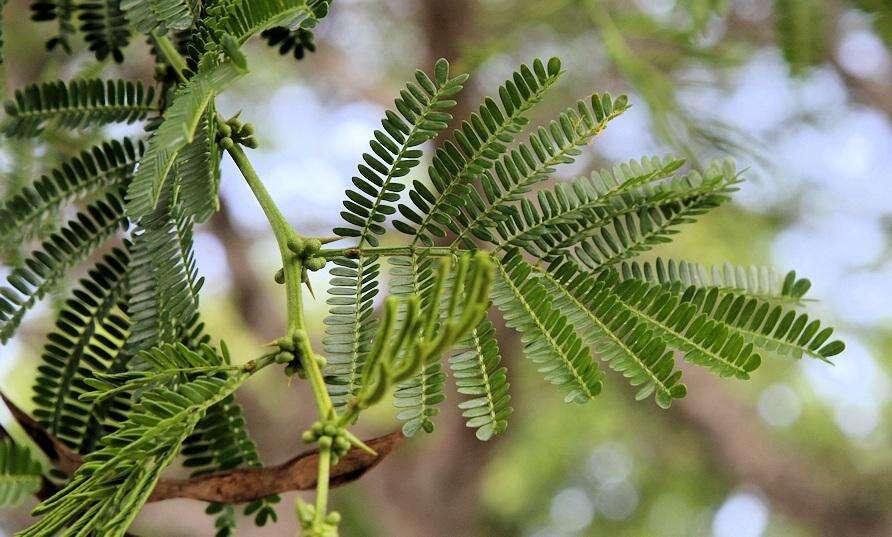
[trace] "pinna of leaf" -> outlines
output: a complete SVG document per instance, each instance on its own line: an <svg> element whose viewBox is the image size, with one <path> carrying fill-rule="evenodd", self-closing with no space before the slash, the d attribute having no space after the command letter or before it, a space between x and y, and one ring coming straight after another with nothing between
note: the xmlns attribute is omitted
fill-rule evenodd
<svg viewBox="0 0 892 537"><path fill-rule="evenodd" d="M531 115L564 74L557 57L523 64L452 131L454 106L469 76L451 73L447 60L436 61L431 75L420 70L407 82L375 131L343 201L342 223L330 238L302 236L288 223L243 151L258 146L257 128L238 117L224 119L214 99L250 70L240 46L259 33L283 52L313 50L312 30L331 7L323 0L242 0L198 3L185 0L122 2L113 33L102 32L101 20L63 33L84 32L94 51L120 60L128 32L149 33L159 70L177 72L152 87L128 81L79 80L28 85L6 105L5 136L40 139L49 132L145 121L147 131L136 140L109 141L80 154L3 201L0 241L17 245L36 237L42 244L7 277L9 286L0 290L0 340L10 339L33 306L60 283L75 284L47 340L33 391L34 417L16 415L68 477L51 491L26 446L0 442L0 502L11 503L33 493L44 497L34 513L43 517L18 535L124 535L145 502L188 496L208 502L219 536L235 531L235 502L260 525L274 521L279 492L313 486L316 501L296 505L302 536L336 536L340 515L328 508L328 488L357 478L406 437L432 430L446 392L448 362L463 415L482 441L506 432L512 411L510 388L490 310L521 335L528 361L571 403L582 405L598 395L608 378L601 364L625 377L641 398L665 408L687 393L675 355L724 377L748 379L768 355L829 359L845 348L822 323L797 310L810 284L793 273L729 266L711 270L689 261L637 259L710 210L726 202L742 179L729 160L691 168L675 157L645 157L548 187L558 167L571 163L630 107L627 97L593 92L542 125L532 125ZM262 208L279 248L288 325L258 358L236 366L223 342L216 343L201 319L199 274L192 245L193 227L217 209L222 153L232 158ZM317 420L299 436L315 449L281 466L264 467L234 395L256 372L275 365L306 381L316 402ZM309 273L327 268L330 276L322 355L313 347L304 312ZM403 433L364 442L351 431L364 412L392 394ZM39 224L48 215L88 197L91 203L59 230L47 234ZM194 475L172 483L160 475L179 455ZM389 297L375 311L386 264ZM70 274L89 258L94 264L77 283ZM421 169L429 142L437 143L426 169Z"/></svg>

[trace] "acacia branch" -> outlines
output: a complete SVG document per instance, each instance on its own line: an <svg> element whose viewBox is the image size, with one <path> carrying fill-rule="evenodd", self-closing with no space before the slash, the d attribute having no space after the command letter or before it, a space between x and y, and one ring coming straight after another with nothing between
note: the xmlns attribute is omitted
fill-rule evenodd
<svg viewBox="0 0 892 537"><path fill-rule="evenodd" d="M257 500L273 494L297 490L310 490L315 489L319 454L317 449L303 453L280 465L261 468L242 468L189 479L161 479L148 501L153 502L176 498L185 498L218 503L242 503ZM405 437L399 432L395 432L365 442L378 454L373 455L357 448L351 449L331 470L330 486L337 487L357 480L374 467L404 441Z"/></svg>
<svg viewBox="0 0 892 537"><path fill-rule="evenodd" d="M315 489L319 452L314 449L300 454L279 465L260 468L241 468L184 479L160 479L147 502L155 502L178 498L185 498L218 503L245 503L283 492ZM348 451L331 470L330 487L342 486L358 479L380 463L384 458L401 445L405 438L400 432L395 432L365 441L377 454L371 454L356 447ZM14 417L29 437L59 470L70 476L83 462L83 457L51 434L42 426L0 392L0 396ZM47 490L41 489L41 500L55 493L55 486Z"/></svg>

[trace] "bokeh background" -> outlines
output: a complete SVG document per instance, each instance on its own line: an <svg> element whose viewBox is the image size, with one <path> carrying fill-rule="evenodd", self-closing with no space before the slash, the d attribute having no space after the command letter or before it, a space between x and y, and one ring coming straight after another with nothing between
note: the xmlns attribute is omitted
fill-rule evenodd
<svg viewBox="0 0 892 537"><path fill-rule="evenodd" d="M542 121L595 90L629 94L634 107L611 125L576 164L559 172L558 181L645 155L679 154L697 165L717 156L733 155L748 178L733 202L682 230L675 243L653 253L712 263L768 264L812 279L809 308L838 327L849 347L833 364L768 358L751 382L725 381L686 367L689 396L664 412L649 401L635 402L623 379L610 375L603 394L585 407L566 407L521 355L514 333L499 333L510 375L515 411L506 435L481 445L454 410L455 393L450 391L435 433L414 438L362 481L334 493L333 505L345 515L344 536L652 536L779 537L892 535L892 306L892 4L885 0L335 0L333 13L316 31L317 52L300 63L257 41L247 49L252 74L219 100L225 114L238 112L257 126L261 147L249 156L296 229L322 235L338 224L340 202L373 130L403 82L441 56L451 59L455 71L472 72L458 115L469 112L522 62L558 55L568 73L535 114ZM247 360L282 327L282 300L272 280L279 255L257 204L228 159L224 159L223 211L196 232L199 267L207 279L201 305L212 334L223 335L239 359ZM29 22L27 1L13 0L7 5L2 25L8 61L4 67L4 91L35 81L87 73L152 78L144 43L133 43L125 65L99 64L79 45L71 55L43 51L46 30ZM265 462L281 462L302 448L298 437L314 413L304 385L290 385L271 367L238 393ZM58 296L30 315L21 335L0 350L0 387L26 407L42 341ZM2 142L2 191L11 192L90 140L55 139L51 147ZM148 506L133 530L141 536L213 536L212 522L198 502L176 501ZM280 503L280 524L259 529L242 520L241 535L294 535L293 494ZM393 411L386 406L362 421L363 432L372 435L396 429ZM0 535L10 535L28 522L28 507L0 513ZM318 335L326 310L324 277L312 281L319 299L307 305ZM7 248L0 277L21 253ZM10 424L4 408L0 422Z"/></svg>

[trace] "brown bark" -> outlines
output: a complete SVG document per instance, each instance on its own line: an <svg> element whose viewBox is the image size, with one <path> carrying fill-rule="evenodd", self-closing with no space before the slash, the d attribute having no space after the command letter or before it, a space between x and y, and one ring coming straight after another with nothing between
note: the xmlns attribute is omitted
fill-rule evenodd
<svg viewBox="0 0 892 537"><path fill-rule="evenodd" d="M14 418L28 436L59 470L70 476L83 462L82 457L48 432L35 420L6 397L4 393L0 392L0 396Z"/></svg>
<svg viewBox="0 0 892 537"><path fill-rule="evenodd" d="M302 453L279 465L256 468L242 468L185 479L160 479L148 501L153 502L182 498L221 503L245 503L283 492L314 489L316 485L319 455L317 448ZM350 449L331 470L330 487L338 487L359 479L402 444L405 438L399 431L371 439L365 442L375 453L371 453L355 447ZM17 422L29 437L59 470L70 476L83 464L83 457L63 443L0 392L0 396ZM56 486L47 481L38 496L44 500L57 491ZM0 426L0 439L8 437L8 432Z"/></svg>
<svg viewBox="0 0 892 537"><path fill-rule="evenodd" d="M216 473L190 479L160 479L148 502L154 502L177 498L185 498L218 503L244 503L260 499L270 495L297 490L313 490L316 485L318 465L318 450L314 449L301 454L286 462L279 465L260 468L245 468ZM352 448L331 470L330 487L341 486L360 478L373 468L401 444L405 438L401 433L395 432L366 442L377 454L372 454L357 448Z"/></svg>
<svg viewBox="0 0 892 537"><path fill-rule="evenodd" d="M473 9L469 0L441 0L434 2L423 0L419 2L420 25L427 43L428 55L428 62L431 66L439 58L445 58L452 62L461 58L462 47L466 36L471 34L473 30Z"/></svg>

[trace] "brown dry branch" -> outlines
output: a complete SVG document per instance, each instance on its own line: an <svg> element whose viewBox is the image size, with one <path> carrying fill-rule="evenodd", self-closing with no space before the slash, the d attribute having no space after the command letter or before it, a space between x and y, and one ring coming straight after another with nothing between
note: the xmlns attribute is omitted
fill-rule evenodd
<svg viewBox="0 0 892 537"><path fill-rule="evenodd" d="M312 450L303 453L280 465L260 468L242 468L189 479L161 479L148 501L153 502L176 498L185 498L220 503L243 503L253 501L274 494L297 490L314 490L316 485L318 462L318 450ZM400 432L394 432L365 442L378 454L374 455L354 447L332 468L330 486L337 487L357 480L379 463L406 439Z"/></svg>
<svg viewBox="0 0 892 537"><path fill-rule="evenodd" d="M67 475L71 475L84 461L81 456L52 435L40 424L6 397L4 393L0 392L0 396L14 418L28 436L49 459L54 466Z"/></svg>
<svg viewBox="0 0 892 537"><path fill-rule="evenodd" d="M260 468L242 468L185 479L160 479L148 502L155 502L178 498L184 498L221 503L243 503L257 500L275 494L298 490L313 490L316 485L318 461L318 450L311 450L302 453L282 464ZM395 432L365 441L377 454L372 454L357 448L351 449L331 471L330 486L338 487L359 479L403 443L405 437L399 432ZM29 437L60 471L70 475L84 462L82 457L51 434L42 426L0 392L0 396L17 422ZM41 490L40 496L47 497L55 491L53 486L48 490Z"/></svg>

